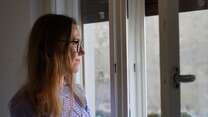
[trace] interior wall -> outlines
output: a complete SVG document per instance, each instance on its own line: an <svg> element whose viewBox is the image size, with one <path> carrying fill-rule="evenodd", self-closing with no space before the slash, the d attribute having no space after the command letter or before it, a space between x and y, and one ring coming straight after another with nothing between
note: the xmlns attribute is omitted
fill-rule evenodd
<svg viewBox="0 0 208 117"><path fill-rule="evenodd" d="M40 15L49 11L44 5L47 4L47 0L44 0L44 4L43 2L42 4L43 0L0 0L0 117L9 117L8 107L8 103L9 101L16 91L20 88L24 81L26 77L24 67L24 57L26 49L26 45L28 37L28 34L33 23Z"/></svg>

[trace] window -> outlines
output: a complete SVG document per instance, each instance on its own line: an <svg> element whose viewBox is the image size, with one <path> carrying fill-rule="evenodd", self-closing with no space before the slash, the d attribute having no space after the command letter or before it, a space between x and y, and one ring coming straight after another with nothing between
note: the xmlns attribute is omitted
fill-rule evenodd
<svg viewBox="0 0 208 117"><path fill-rule="evenodd" d="M196 74L196 81L192 83L188 84L181 84L181 117L204 117L208 115L207 107L205 103L208 101L207 90L207 84L208 82L206 78L207 74L207 63L208 58L205 53L206 49L207 49L206 45L208 44L207 38L208 34L207 27L208 29L208 22L207 24L208 18L208 10L199 10L202 9L207 9L207 5L208 5L206 0L192 0L188 1L184 0L179 0L179 9L182 13L179 13L180 33L180 60L181 74ZM159 51L159 25L158 16L148 16L151 15L157 14L158 4L156 0L146 0L146 15L149 17L145 17L146 38L147 68L147 96L148 112L149 116L152 115L156 116L161 114L161 110L160 99L161 101L160 94L160 71L159 56L160 58ZM183 12L188 11L190 12Z"/></svg>
<svg viewBox="0 0 208 117"><path fill-rule="evenodd" d="M147 83L147 103L148 117L152 117L152 116L156 117L160 115L161 111L161 105L160 82L160 72L159 47L159 25L158 16L148 16L150 17L145 17L145 23L146 47L146 61L147 77L146 75Z"/></svg>
<svg viewBox="0 0 208 117"><path fill-rule="evenodd" d="M158 16L150 16L157 14L158 6L157 0L128 0L128 18L126 24L127 32L127 40L115 40L115 45L119 46L119 50L124 46L122 44L124 41L127 46L128 69L127 67L128 89L127 91L128 95L128 117L156 117L161 115L160 77L160 71L159 60L160 56L159 49L159 27ZM118 26L114 27L115 33L119 33L118 27L121 28L124 26L119 18L121 18L125 10L121 9L119 5L125 5L123 0L119 1L119 4L111 1L111 12L108 11L108 0L99 1L95 0L87 1L81 1L81 11L78 7L73 9L76 13L69 16L75 16L79 17L79 9L81 12L81 19L84 43L84 47L86 52L83 63L83 71L76 75L79 77L84 75L84 79L80 78L78 82L84 82L84 88L85 86L89 106L93 117L110 117L114 108L110 108L112 96L111 97L110 65L110 54L109 27L109 13L112 13L115 21L113 25L115 24ZM208 102L207 87L208 81L206 79L208 68L207 69L208 60L206 53L208 43L206 38L208 37L207 29L208 27L208 13L206 9L201 11L195 11L183 13L180 13L180 49L181 73L187 73L196 74L197 78L196 82L190 84L182 85L181 97L182 113L184 116L197 117L204 117L208 116L208 108L205 102ZM206 0L189 0L187 5L187 0L180 0L180 11L187 11L203 9L207 8L208 5ZM126 89L116 89L115 96L125 94ZM119 108L118 105L114 105L117 109L116 111L124 109L123 107ZM118 54L122 57L121 51L114 48ZM60 4L56 6L65 6L64 2ZM68 10L59 9L60 13ZM118 85L122 88L127 88L122 86L122 82ZM124 39L121 35L117 34L115 35ZM126 77L125 74L120 73L122 77ZM120 100L117 102L127 103ZM78 6L79 2L75 4ZM125 29L120 30L124 31Z"/></svg>
<svg viewBox="0 0 208 117"><path fill-rule="evenodd" d="M92 111L91 111L93 116L98 117L110 117L111 115L111 109L110 80L110 73L109 68L110 70L109 51L109 23L110 22L106 21L104 22L94 23L84 24L83 26L85 50L85 87L87 92L88 102Z"/></svg>
<svg viewBox="0 0 208 117"><path fill-rule="evenodd" d="M208 53L207 55L208 43L208 10L202 10L200 11L196 11L181 13L179 14L180 40L180 60L181 70L182 74L188 73L190 74L194 74L196 75L196 79L193 83L181 85L181 111L185 114L190 116L187 117L207 117L208 115L208 104L207 106L208 98L208 78L207 80L208 72Z"/></svg>
<svg viewBox="0 0 208 117"><path fill-rule="evenodd" d="M84 79L86 92L89 105L91 109L91 113L93 117L110 117L111 115L111 99L110 78L110 58L109 54L110 50L109 43L109 37L108 4L108 0L99 1L95 0L87 1L83 0L85 1L81 1L81 11L83 27L83 36L85 48L86 53L84 59Z"/></svg>

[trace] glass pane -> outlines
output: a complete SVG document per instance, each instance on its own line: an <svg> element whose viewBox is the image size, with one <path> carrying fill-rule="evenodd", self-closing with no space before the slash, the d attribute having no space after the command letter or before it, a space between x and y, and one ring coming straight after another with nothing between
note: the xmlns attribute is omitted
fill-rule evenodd
<svg viewBox="0 0 208 117"><path fill-rule="evenodd" d="M208 72L208 56L207 52L208 48L208 10L200 10L202 11L197 11L182 13L179 14L180 32L180 59L181 73L184 74L194 74L196 75L196 79L197 80L192 83L182 84L181 89L181 107L183 115L187 117L208 117L208 78L207 80Z"/></svg>
<svg viewBox="0 0 208 117"><path fill-rule="evenodd" d="M159 117L161 112L160 95L160 73L159 54L159 17L157 16L148 16L150 17L145 17L145 30L146 48L146 68L147 76L146 74L147 84L147 107L148 117Z"/></svg>
<svg viewBox="0 0 208 117"><path fill-rule="evenodd" d="M85 61L85 69L87 69L85 76L85 84L88 84L93 87L87 91L95 91L88 97L95 96L94 100L90 101L94 101L95 107L94 112L91 113L97 117L110 117L111 113L110 92L110 73L109 68L110 70L109 51L109 23L110 22L106 21L104 22L94 23L84 24L84 34L86 57L90 57L90 61L89 59Z"/></svg>

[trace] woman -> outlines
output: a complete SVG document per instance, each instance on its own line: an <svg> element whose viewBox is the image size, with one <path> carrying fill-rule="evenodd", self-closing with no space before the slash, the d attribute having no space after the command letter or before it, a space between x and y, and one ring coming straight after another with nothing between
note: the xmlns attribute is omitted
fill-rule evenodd
<svg viewBox="0 0 208 117"><path fill-rule="evenodd" d="M48 14L43 16L42 16L37 20L32 28L29 39L27 55L27 63L28 77L27 81L23 87L19 90L11 100L9 106L11 117L90 117L89 111L88 109L84 92L78 85L75 85L74 78L74 74L78 71L80 63L81 56L84 55L84 51L81 45L80 34L77 28L76 21L72 18L62 15Z"/></svg>

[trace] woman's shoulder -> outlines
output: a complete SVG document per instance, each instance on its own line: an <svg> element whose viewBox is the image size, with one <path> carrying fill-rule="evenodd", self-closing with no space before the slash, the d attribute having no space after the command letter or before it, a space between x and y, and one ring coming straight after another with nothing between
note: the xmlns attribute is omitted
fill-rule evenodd
<svg viewBox="0 0 208 117"><path fill-rule="evenodd" d="M75 93L75 95L79 97L82 101L84 104L85 106L87 103L86 96L84 88L79 84L75 84L74 88L73 92L74 91L73 93ZM62 94L61 95L65 97L70 97L70 96L72 92L70 91L68 86L64 86L63 91L62 89ZM75 96L75 101L77 99Z"/></svg>
<svg viewBox="0 0 208 117"><path fill-rule="evenodd" d="M75 90L75 94L80 97L80 98L82 101L84 105L83 104L84 107L87 106L87 102L85 90L84 89L81 85L77 84L76 83Z"/></svg>
<svg viewBox="0 0 208 117"><path fill-rule="evenodd" d="M79 95L85 96L85 91L83 87L79 84L75 84L74 88L74 92ZM67 85L65 85L62 90L62 94L71 94L70 89Z"/></svg>
<svg viewBox="0 0 208 117"><path fill-rule="evenodd" d="M32 106L27 95L26 91L21 89L22 90L17 91L17 92L11 99L8 106L9 106L9 110L11 115L11 117L33 117L34 115L32 110Z"/></svg>
<svg viewBox="0 0 208 117"><path fill-rule="evenodd" d="M84 89L80 84L76 84L75 87L75 91L79 92L80 94L85 95L85 90Z"/></svg>

